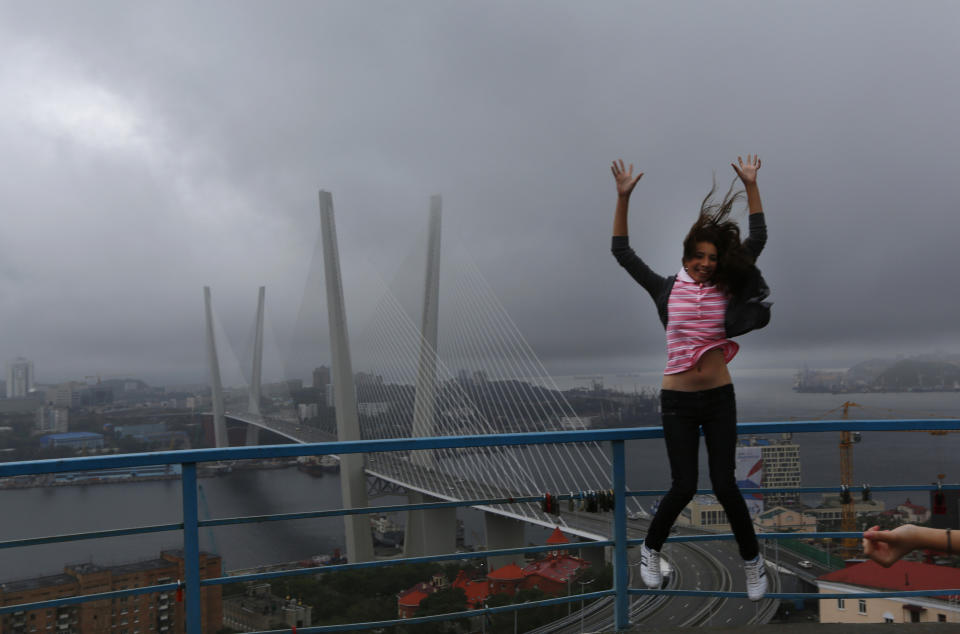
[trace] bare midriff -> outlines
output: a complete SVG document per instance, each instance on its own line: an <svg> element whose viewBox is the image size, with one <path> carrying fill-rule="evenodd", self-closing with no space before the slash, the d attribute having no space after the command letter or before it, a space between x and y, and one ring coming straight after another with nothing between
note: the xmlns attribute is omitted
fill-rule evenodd
<svg viewBox="0 0 960 634"><path fill-rule="evenodd" d="M690 392L706 390L726 385L732 383L722 349L712 349L702 355L695 365L689 369L675 374L663 375L662 389Z"/></svg>

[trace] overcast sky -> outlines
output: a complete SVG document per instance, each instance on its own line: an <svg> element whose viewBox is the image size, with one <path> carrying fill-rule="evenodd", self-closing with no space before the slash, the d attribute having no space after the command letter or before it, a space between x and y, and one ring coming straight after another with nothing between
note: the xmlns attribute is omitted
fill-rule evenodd
<svg viewBox="0 0 960 634"><path fill-rule="evenodd" d="M846 365L867 356L959 351L957 273L960 153L959 6L953 2L350 2L24 2L0 4L0 200L4 217L0 239L0 358L29 357L40 383L119 373L161 383L205 379L202 286L211 285L219 322L240 348L252 325L257 285L267 285L268 319L280 352L296 331L313 331L315 364L327 362L325 307L307 290L318 230L317 189L333 191L352 336L359 338L383 287L422 242L431 193L444 195L444 248L467 252L550 372L561 374L657 370L665 361L663 333L650 300L608 253L615 194L609 163L619 156L646 172L632 199L631 243L656 271L668 276L680 267L680 243L714 177L728 185L735 156L758 152L764 162L758 178L771 238L758 263L773 289L774 315L768 329L742 337L736 368Z"/></svg>

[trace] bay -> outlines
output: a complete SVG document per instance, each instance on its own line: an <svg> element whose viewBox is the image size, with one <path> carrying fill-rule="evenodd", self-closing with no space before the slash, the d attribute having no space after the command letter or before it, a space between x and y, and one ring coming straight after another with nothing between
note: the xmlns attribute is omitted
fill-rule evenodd
<svg viewBox="0 0 960 634"><path fill-rule="evenodd" d="M112 484L7 490L0 491L0 540L6 540L181 521L180 481L157 481ZM738 372L736 380L740 421L840 419L840 407L845 400L855 400L861 407L851 408L851 418L960 418L960 393L800 394L792 392L793 370ZM340 508L340 481L334 474L315 479L291 467L287 469L236 471L227 475L200 479L207 508L201 504L200 518L213 518ZM927 484L945 473L947 482L960 482L960 434L936 436L921 432L866 432L854 449L854 482L876 486L886 484ZM201 548L221 554L227 570L302 559L343 547L343 531L341 518L323 518L201 529ZM161 550L183 548L180 530L162 533L44 545L0 550L0 582L62 572L64 564L86 562L111 565L156 557ZM795 434L793 439L801 445L803 486L839 486L839 432L819 434ZM662 440L628 443L628 487L635 489L657 489L669 487L669 471ZM477 512L461 511L467 543L478 543L482 538L482 519ZM876 495L890 506L907 498L927 506L927 494ZM705 451L701 452L700 487L708 488ZM531 528L526 540L542 542L546 532ZM377 504L403 504L404 497L377 498ZM612 377L606 385L617 385Z"/></svg>

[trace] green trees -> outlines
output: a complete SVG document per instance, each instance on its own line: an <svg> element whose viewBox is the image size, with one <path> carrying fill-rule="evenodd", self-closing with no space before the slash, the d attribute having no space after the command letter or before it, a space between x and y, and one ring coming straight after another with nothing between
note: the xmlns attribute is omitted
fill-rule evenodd
<svg viewBox="0 0 960 634"><path fill-rule="evenodd" d="M439 573L452 580L464 565L460 563L441 564L437 563L400 565L308 575L277 580L273 584L273 592L278 595L295 597L312 606L313 625L327 625L347 623L362 623L390 620L398 618L397 594L420 582L429 581L433 575ZM431 614L464 611L466 600L461 589L447 589L427 598L420 607ZM417 632L440 631L428 627Z"/></svg>
<svg viewBox="0 0 960 634"><path fill-rule="evenodd" d="M429 596L422 601L415 616L426 616L460 612L466 610L466 595L461 588L448 587ZM415 625L408 628L411 634L438 634L458 627L466 631L469 626L469 620L465 618L452 621L447 621Z"/></svg>

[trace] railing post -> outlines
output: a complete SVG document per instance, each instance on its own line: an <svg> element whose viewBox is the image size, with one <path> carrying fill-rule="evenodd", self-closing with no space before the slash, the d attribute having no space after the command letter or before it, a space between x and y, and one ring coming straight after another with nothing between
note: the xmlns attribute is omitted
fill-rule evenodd
<svg viewBox="0 0 960 634"><path fill-rule="evenodd" d="M184 554L186 617L186 634L202 634L201 604L200 597L199 544L198 519L198 496L196 463L183 463L182 468L182 505Z"/></svg>
<svg viewBox="0 0 960 634"><path fill-rule="evenodd" d="M615 544L614 561L615 619L616 630L620 632L629 628L629 606L627 546L625 479L625 446L623 440L613 440L612 445L613 461L614 511L614 540Z"/></svg>

